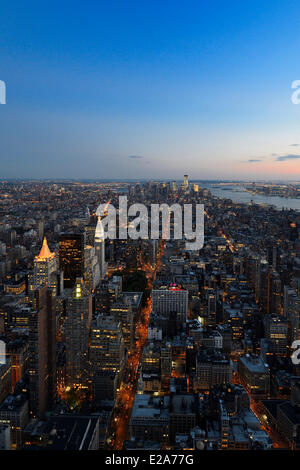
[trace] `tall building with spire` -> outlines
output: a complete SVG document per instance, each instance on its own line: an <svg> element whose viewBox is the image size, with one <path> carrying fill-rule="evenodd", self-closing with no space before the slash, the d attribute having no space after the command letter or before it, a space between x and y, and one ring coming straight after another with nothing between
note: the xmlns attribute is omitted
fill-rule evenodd
<svg viewBox="0 0 300 470"><path fill-rule="evenodd" d="M101 222L101 218L99 215L97 225L95 233L95 248L99 266L100 270L100 275L102 279L105 275L107 271L107 264L105 261L105 236L103 226Z"/></svg>
<svg viewBox="0 0 300 470"><path fill-rule="evenodd" d="M89 224L90 220L90 211L88 205L86 208L85 215L86 223Z"/></svg>
<svg viewBox="0 0 300 470"><path fill-rule="evenodd" d="M50 251L48 246L46 237L44 237L42 247L39 254L34 258L34 262L33 283L35 289L44 286L48 285L50 288L53 284L54 280L53 276L57 269L55 253Z"/></svg>
<svg viewBox="0 0 300 470"><path fill-rule="evenodd" d="M184 181L183 185L185 190L188 190L189 186L188 175L184 175Z"/></svg>

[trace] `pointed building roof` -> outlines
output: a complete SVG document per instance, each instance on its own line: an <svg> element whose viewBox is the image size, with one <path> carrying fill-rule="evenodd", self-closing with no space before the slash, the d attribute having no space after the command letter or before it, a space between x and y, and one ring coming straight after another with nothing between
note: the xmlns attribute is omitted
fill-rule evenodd
<svg viewBox="0 0 300 470"><path fill-rule="evenodd" d="M101 217L99 216L98 215L98 220L95 232L95 241L103 241L105 238L104 232L103 225L101 221Z"/></svg>
<svg viewBox="0 0 300 470"><path fill-rule="evenodd" d="M53 258L55 254L50 252L47 242L46 236L45 238L44 236L42 247L38 256L36 256L36 259L42 261L47 259L51 259Z"/></svg>

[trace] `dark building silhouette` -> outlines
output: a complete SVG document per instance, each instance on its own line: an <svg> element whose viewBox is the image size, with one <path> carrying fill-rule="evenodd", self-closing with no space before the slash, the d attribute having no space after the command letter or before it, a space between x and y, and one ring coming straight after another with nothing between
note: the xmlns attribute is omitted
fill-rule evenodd
<svg viewBox="0 0 300 470"><path fill-rule="evenodd" d="M34 309L30 312L29 321L29 341L30 361L29 365L30 381L30 412L33 417L43 418L47 409L48 409L55 394L55 376L56 354L56 328L55 305L55 297L52 296L52 291L45 286L34 291Z"/></svg>
<svg viewBox="0 0 300 470"><path fill-rule="evenodd" d="M59 242L59 268L63 271L64 281L64 288L71 288L75 286L76 278L83 277L84 273L84 233L64 233L60 235Z"/></svg>

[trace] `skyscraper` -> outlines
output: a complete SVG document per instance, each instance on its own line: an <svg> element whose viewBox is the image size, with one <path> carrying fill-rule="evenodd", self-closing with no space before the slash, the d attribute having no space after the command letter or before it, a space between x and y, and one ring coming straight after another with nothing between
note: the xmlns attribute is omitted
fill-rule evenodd
<svg viewBox="0 0 300 470"><path fill-rule="evenodd" d="M188 291L180 288L172 284L168 289L164 288L152 290L152 310L162 322L163 335L168 334L168 336L173 337L182 331L183 326L187 319L188 299Z"/></svg>
<svg viewBox="0 0 300 470"><path fill-rule="evenodd" d="M134 343L134 322L133 324L134 316L131 304L129 303L117 302L112 304L110 309L110 313L113 317L115 321L121 325L124 342L125 346L129 351L131 349Z"/></svg>
<svg viewBox="0 0 300 470"><path fill-rule="evenodd" d="M188 305L188 291L180 288L176 286L171 286L167 289L152 289L152 310L156 313L161 314L173 312L180 313L186 318Z"/></svg>
<svg viewBox="0 0 300 470"><path fill-rule="evenodd" d="M34 289L47 285L51 288L54 281L53 275L56 271L56 262L55 253L51 253L48 246L46 237L44 237L42 247L39 254L34 259L34 268L33 279Z"/></svg>
<svg viewBox="0 0 300 470"><path fill-rule="evenodd" d="M34 294L34 309L30 312L29 321L29 345L30 357L29 361L30 385L30 410L33 417L43 418L47 409L51 403L55 390L56 341L56 328L55 299L52 295L52 291L45 286L36 290Z"/></svg>
<svg viewBox="0 0 300 470"><path fill-rule="evenodd" d="M290 322L291 330L291 341L300 340L300 299L294 290L289 291L285 290L285 300L284 311L287 317Z"/></svg>
<svg viewBox="0 0 300 470"><path fill-rule="evenodd" d="M172 181L171 186L172 191L175 192L177 191L177 185L176 181Z"/></svg>
<svg viewBox="0 0 300 470"><path fill-rule="evenodd" d="M92 296L85 291L83 279L78 277L75 281L75 286L70 296L66 300L66 309L67 317L64 330L66 351L66 382L68 386L76 386L87 385L88 373L88 350L89 338L92 314Z"/></svg>
<svg viewBox="0 0 300 470"><path fill-rule="evenodd" d="M44 222L45 221L41 220L37 222L37 226L36 227L39 238L41 240L43 239L44 229Z"/></svg>
<svg viewBox="0 0 300 470"><path fill-rule="evenodd" d="M273 314L280 314L281 306L281 282L279 274L275 271L272 271L268 273L268 291L267 308L267 312Z"/></svg>
<svg viewBox="0 0 300 470"><path fill-rule="evenodd" d="M97 319L92 323L91 334L91 340L89 356L91 371L91 375L98 384L97 388L98 392L101 387L101 383L100 376L104 382L105 381L105 375L99 375L99 371L110 373L107 377L110 377L109 383L113 385L112 395L114 395L121 381L125 364L125 349L121 326L120 322L115 321L113 317L98 315Z"/></svg>
<svg viewBox="0 0 300 470"><path fill-rule="evenodd" d="M283 356L287 356L288 331L288 322L280 315L270 314L272 315L266 315L264 318L265 335L269 342L269 353Z"/></svg>
<svg viewBox="0 0 300 470"><path fill-rule="evenodd" d="M60 235L59 242L59 268L63 271L64 281L64 288L73 288L77 277L83 277L84 273L84 233L64 233Z"/></svg>
<svg viewBox="0 0 300 470"><path fill-rule="evenodd" d="M189 186L188 175L184 175L184 181L183 186L184 184L184 189L187 190Z"/></svg>
<svg viewBox="0 0 300 470"><path fill-rule="evenodd" d="M87 245L85 247L85 257L84 255L85 264L84 275L86 287L90 290L95 289L95 288L98 284L100 280L100 271L98 261L94 247Z"/></svg>
<svg viewBox="0 0 300 470"><path fill-rule="evenodd" d="M95 248L99 266L100 270L100 275L102 279L105 275L107 271L107 265L105 261L105 241L104 230L101 222L101 218L99 215L97 225L95 233Z"/></svg>
<svg viewBox="0 0 300 470"><path fill-rule="evenodd" d="M217 292L215 291L213 291L209 293L208 298L208 324L209 326L213 326L216 325L217 307Z"/></svg>
<svg viewBox="0 0 300 470"><path fill-rule="evenodd" d="M88 205L86 208L85 215L86 223L88 224L90 221L90 211Z"/></svg>

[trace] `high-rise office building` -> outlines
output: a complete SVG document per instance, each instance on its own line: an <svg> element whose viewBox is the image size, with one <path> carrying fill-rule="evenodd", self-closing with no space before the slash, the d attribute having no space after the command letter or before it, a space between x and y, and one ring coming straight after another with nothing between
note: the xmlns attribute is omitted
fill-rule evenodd
<svg viewBox="0 0 300 470"><path fill-rule="evenodd" d="M110 312L116 322L120 323L124 340L124 343L127 349L130 350L134 344L134 326L133 322L134 316L131 304L122 302L116 302L111 305Z"/></svg>
<svg viewBox="0 0 300 470"><path fill-rule="evenodd" d="M268 289L267 308L267 312L271 314L277 314L277 315L281 313L281 282L279 274L275 271L271 271L268 275Z"/></svg>
<svg viewBox="0 0 300 470"><path fill-rule="evenodd" d="M119 322L115 321L113 317L98 315L97 319L92 323L91 332L91 340L89 352L89 358L92 377L100 371L109 371L114 373L116 386L118 386L122 378L125 364L125 349L121 326Z"/></svg>
<svg viewBox="0 0 300 470"><path fill-rule="evenodd" d="M249 394L258 398L265 398L269 396L270 390L270 371L268 365L264 363L261 357L254 355L247 354L240 357L238 363L237 370L242 384L246 389Z"/></svg>
<svg viewBox="0 0 300 470"><path fill-rule="evenodd" d="M291 283L291 287L294 289L295 289L296 294L299 296L300 296L300 277L296 277L298 278L294 278ZM300 243L300 238L299 241ZM300 253L299 256L300 258Z"/></svg>
<svg viewBox="0 0 300 470"><path fill-rule="evenodd" d="M105 275L107 271L107 265L105 261L105 239L103 227L101 222L101 218L99 216L98 221L95 233L95 245L96 255L98 259L98 262L100 270L100 275L102 279Z"/></svg>
<svg viewBox="0 0 300 470"><path fill-rule="evenodd" d="M269 304L269 268L268 264L265 260L261 260L257 267L258 268L257 275L256 292L256 296L259 302L260 307L263 314L270 313L268 312Z"/></svg>
<svg viewBox="0 0 300 470"><path fill-rule="evenodd" d="M276 355L285 356L287 355L288 333L288 322L280 315L271 314L264 317L265 336L269 342L269 352Z"/></svg>
<svg viewBox="0 0 300 470"><path fill-rule="evenodd" d="M73 288L75 285L76 278L83 277L84 273L84 233L61 233L59 239L59 268L63 271L64 283L64 288Z"/></svg>
<svg viewBox="0 0 300 470"><path fill-rule="evenodd" d="M85 215L86 223L88 224L90 221L90 211L88 206L87 206L85 211Z"/></svg>
<svg viewBox="0 0 300 470"><path fill-rule="evenodd" d="M208 326L212 326L216 325L217 304L217 292L215 291L213 291L208 294Z"/></svg>
<svg viewBox="0 0 300 470"><path fill-rule="evenodd" d="M153 312L160 314L170 313L172 312L181 313L186 319L188 304L188 291L180 288L175 285L165 289L166 288L156 289L152 289L152 308Z"/></svg>
<svg viewBox="0 0 300 470"><path fill-rule="evenodd" d="M189 187L188 175L184 175L184 181L183 185L185 190L187 190Z"/></svg>
<svg viewBox="0 0 300 470"><path fill-rule="evenodd" d="M297 294L296 291L289 286L284 286L284 301L283 314L285 318L289 321L290 325L290 338L291 342L300 339L300 298Z"/></svg>
<svg viewBox="0 0 300 470"><path fill-rule="evenodd" d="M291 301L291 300L296 294L295 290L290 286L289 285L285 285L284 287L283 294L283 316L288 319L289 317L289 309Z"/></svg>
<svg viewBox="0 0 300 470"><path fill-rule="evenodd" d="M163 336L173 337L180 333L187 319L188 299L188 291L180 288L176 285L172 285L168 288L152 289L152 309L154 314L153 319L155 318L156 326L161 326L162 328Z"/></svg>
<svg viewBox="0 0 300 470"><path fill-rule="evenodd" d="M176 192L178 188L177 187L177 183L174 179L174 181L172 181L171 186L171 190L174 192Z"/></svg>
<svg viewBox="0 0 300 470"><path fill-rule="evenodd" d="M142 370L143 373L156 373L156 374L160 373L161 361L161 357L160 346L156 343L151 343L149 344L148 344L143 348L141 360Z"/></svg>
<svg viewBox="0 0 300 470"><path fill-rule="evenodd" d="M270 266L272 266L274 270L278 270L280 266L280 250L278 246L271 244L270 243L267 247L267 260Z"/></svg>
<svg viewBox="0 0 300 470"><path fill-rule="evenodd" d="M29 347L30 355L29 362L30 384L30 410L33 417L43 418L55 394L55 376L56 354L56 328L55 299L52 295L52 291L45 286L36 290L34 294L34 309L30 312L29 319Z"/></svg>
<svg viewBox="0 0 300 470"><path fill-rule="evenodd" d="M50 252L47 242L46 236L44 238L42 246L39 254L34 259L33 282L33 288L35 289L47 285L48 287L52 287L52 284L57 280L54 278L54 274L57 268L56 263L55 253Z"/></svg>
<svg viewBox="0 0 300 470"><path fill-rule="evenodd" d="M0 404L10 392L12 387L12 362L10 358L6 358L5 363L0 363Z"/></svg>
<svg viewBox="0 0 300 470"><path fill-rule="evenodd" d="M88 352L89 338L92 315L92 295L86 292L82 278L75 279L75 286L70 296L66 298L66 318L64 331L66 351L66 382L67 386L87 386L89 374L88 357Z"/></svg>
<svg viewBox="0 0 300 470"><path fill-rule="evenodd" d="M44 222L45 221L41 220L37 222L37 226L36 227L39 239L41 240L43 239L44 229Z"/></svg>
<svg viewBox="0 0 300 470"><path fill-rule="evenodd" d="M99 284L100 278L100 271L98 261L94 247L89 245L85 247L85 254L84 258L85 262L84 277L86 286L89 290L93 290Z"/></svg>
<svg viewBox="0 0 300 470"><path fill-rule="evenodd" d="M167 342L162 345L161 350L161 360L160 358L161 363L160 364L162 389L164 389L168 390L169 388L170 381L172 369L172 344L171 342Z"/></svg>
<svg viewBox="0 0 300 470"><path fill-rule="evenodd" d="M291 341L300 340L300 298L296 295L295 295L290 298L290 301L288 309L288 317L290 321L291 327Z"/></svg>

